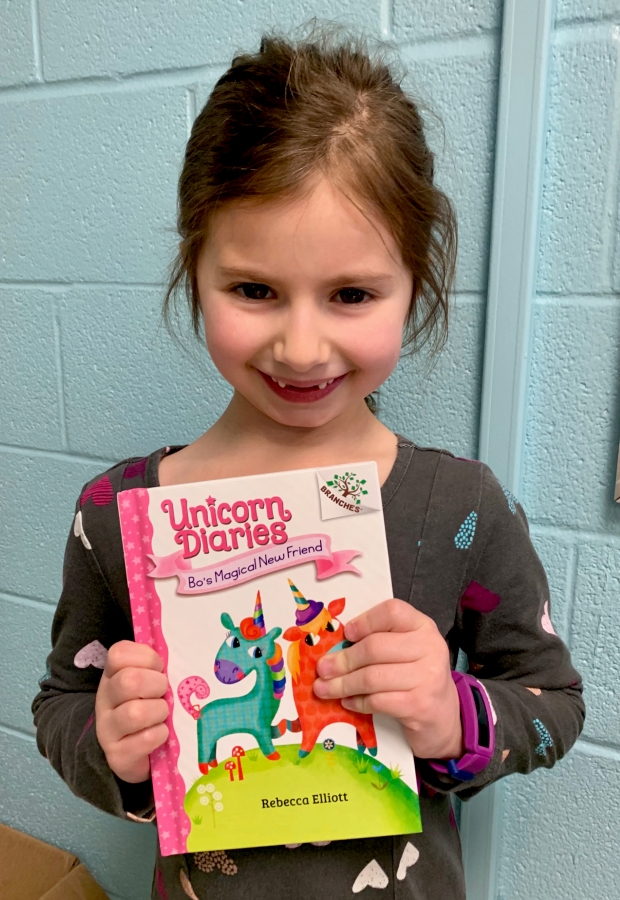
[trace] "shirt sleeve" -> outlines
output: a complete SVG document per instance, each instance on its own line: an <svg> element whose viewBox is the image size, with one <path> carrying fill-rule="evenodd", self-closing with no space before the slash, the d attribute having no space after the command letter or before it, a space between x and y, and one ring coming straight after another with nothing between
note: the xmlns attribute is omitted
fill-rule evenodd
<svg viewBox="0 0 620 900"><path fill-rule="evenodd" d="M40 689L32 704L38 750L46 757L74 794L106 812L123 818L151 821L154 815L151 779L139 784L130 784L117 778L110 768L96 735L95 718L95 699L109 647L119 640L134 640L132 624L114 596L98 562L95 549L98 537L97 512L92 515L85 534L82 513L78 499L73 525L67 541L63 566L63 587L52 625L52 650L47 659L47 674L40 682Z"/></svg>
<svg viewBox="0 0 620 900"><path fill-rule="evenodd" d="M434 770L423 760L418 760L423 781L436 790L455 793L466 801L488 784L515 772L526 774L539 767L550 768L569 751L581 733L585 717L582 679L572 664L568 648L556 633L551 622L549 586L544 569L531 541L525 513L514 496L501 485L488 466L483 465L480 503L473 551L457 613L456 627L460 646L468 658L468 672L478 680L489 697L495 725L495 752L489 764L469 782L461 782Z"/></svg>

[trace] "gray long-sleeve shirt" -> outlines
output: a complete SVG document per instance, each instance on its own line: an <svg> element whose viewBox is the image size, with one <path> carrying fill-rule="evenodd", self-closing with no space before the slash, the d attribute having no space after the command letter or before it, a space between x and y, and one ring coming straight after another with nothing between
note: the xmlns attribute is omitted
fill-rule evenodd
<svg viewBox="0 0 620 900"><path fill-rule="evenodd" d="M447 451L419 447L399 436L397 459L382 489L382 495L394 594L433 618L449 646L454 669L460 647L468 657L469 670L488 692L495 718L495 753L489 765L471 781L463 783L435 772L424 760L416 760L420 783L421 834L332 842L325 846L271 847L157 857L151 898L217 900L343 899L354 894L397 900L464 900L465 893L459 836L449 794L466 800L497 779L514 772L527 773L540 766L549 768L571 748L582 730L585 713L580 675L571 664L569 652L550 624L548 582L530 539L526 517L520 505L484 464L455 457ZM110 769L96 736L94 721L95 697L102 671L104 650L119 640L134 639L116 499L122 489L158 486L158 465L162 456L181 447L161 448L145 458L126 459L86 484L78 499L64 558L63 588L52 626L52 644L47 673L32 704L39 748L75 794L114 816L155 822L151 781L136 785L121 782Z"/></svg>

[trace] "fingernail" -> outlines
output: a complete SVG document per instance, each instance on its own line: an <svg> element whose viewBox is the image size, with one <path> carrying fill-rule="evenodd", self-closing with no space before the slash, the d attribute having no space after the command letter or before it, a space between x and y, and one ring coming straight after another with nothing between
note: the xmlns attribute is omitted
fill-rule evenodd
<svg viewBox="0 0 620 900"><path fill-rule="evenodd" d="M357 636L357 627L356 620L352 620L346 624L344 630L346 638L351 641L355 641Z"/></svg>
<svg viewBox="0 0 620 900"><path fill-rule="evenodd" d="M317 671L320 676L324 678L328 678L330 676L334 673L334 661L324 656L318 662L317 667Z"/></svg>
<svg viewBox="0 0 620 900"><path fill-rule="evenodd" d="M327 693L327 686L325 682L320 679L316 679L313 685L313 689L315 694L320 697L325 697Z"/></svg>

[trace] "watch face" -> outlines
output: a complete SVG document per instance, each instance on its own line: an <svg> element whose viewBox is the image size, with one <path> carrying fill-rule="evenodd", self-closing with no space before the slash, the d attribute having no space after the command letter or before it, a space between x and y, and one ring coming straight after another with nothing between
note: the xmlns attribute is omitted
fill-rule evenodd
<svg viewBox="0 0 620 900"><path fill-rule="evenodd" d="M485 705L480 690L471 684L471 688L475 702L478 722L478 744L480 748L489 749L490 743L490 736L489 725Z"/></svg>

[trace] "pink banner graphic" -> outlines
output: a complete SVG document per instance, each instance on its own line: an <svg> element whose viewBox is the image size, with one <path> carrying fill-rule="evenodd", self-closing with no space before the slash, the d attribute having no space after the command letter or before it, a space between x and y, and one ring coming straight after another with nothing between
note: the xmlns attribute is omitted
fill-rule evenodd
<svg viewBox="0 0 620 900"><path fill-rule="evenodd" d="M331 551L331 537L324 534L311 534L290 538L285 544L277 545L271 543L262 548L236 555L220 563L215 563L201 568L193 569L189 560L183 559L183 550L161 557L148 554L155 567L148 575L152 578L178 577L177 594L199 594L212 592L251 580L259 576L312 561L316 567L316 577L320 580L346 572L362 575L360 571L349 563L351 559L361 555L361 551L353 550Z"/></svg>

